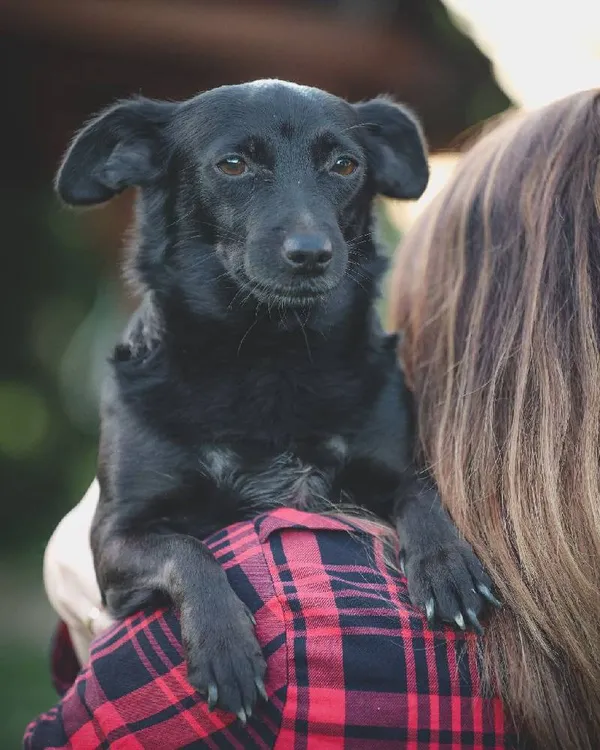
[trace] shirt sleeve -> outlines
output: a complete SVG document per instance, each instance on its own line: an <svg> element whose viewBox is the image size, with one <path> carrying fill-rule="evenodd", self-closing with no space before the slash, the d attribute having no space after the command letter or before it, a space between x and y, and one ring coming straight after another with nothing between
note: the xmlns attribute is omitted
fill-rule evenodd
<svg viewBox="0 0 600 750"><path fill-rule="evenodd" d="M67 728L69 726L77 728L75 734L82 728L85 732L84 721L71 721L65 722L65 715L69 716L76 702L76 695L75 686L72 686L61 699L58 704L48 711L42 714L29 724L26 729L23 744L24 750L43 749L59 750L73 747ZM77 682L84 685L88 677L88 669L82 671ZM95 744L89 744L90 749L99 745L97 740Z"/></svg>
<svg viewBox="0 0 600 750"><path fill-rule="evenodd" d="M234 590L249 607L257 619L257 635L267 657L269 702L259 701L248 725L244 726L234 714L218 710L210 712L205 699L188 683L179 621L173 609L140 613L114 625L93 642L89 661L81 670L76 662L66 627L61 624L56 633L52 654L53 678L61 699L55 707L37 718L27 727L23 743L24 750L63 750L77 748L92 750L106 747L127 749L159 747L163 750L174 750L191 745L195 748L243 747L270 748L275 744L285 695L287 674L285 626L262 547L253 523L240 523L215 534L207 542L217 561L223 566Z"/></svg>
<svg viewBox="0 0 600 750"><path fill-rule="evenodd" d="M89 664L83 668L56 706L33 721L26 729L23 746L27 750L82 748L89 750L106 746L130 748L161 747L161 750L175 750L193 742L195 747L230 747L242 742L245 729L233 715L217 710L210 712L205 701L187 682L178 620L170 611L135 616L116 626L94 643Z"/></svg>

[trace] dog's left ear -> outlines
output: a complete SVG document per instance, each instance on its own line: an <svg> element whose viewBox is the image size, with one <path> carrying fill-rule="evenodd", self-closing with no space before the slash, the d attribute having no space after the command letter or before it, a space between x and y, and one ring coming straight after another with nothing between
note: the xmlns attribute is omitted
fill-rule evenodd
<svg viewBox="0 0 600 750"><path fill-rule="evenodd" d="M109 200L130 186L143 186L155 180L163 171L166 161L162 140L162 131L171 118L177 105L138 97L133 99L122 101L110 107L92 120L74 139L63 160L55 181L56 190L63 202L70 206L92 206Z"/></svg>
<svg viewBox="0 0 600 750"><path fill-rule="evenodd" d="M417 118L410 110L382 97L354 105L365 134L365 144L377 192L390 198L414 200L420 197L427 186L429 175L427 156L427 148L422 130Z"/></svg>

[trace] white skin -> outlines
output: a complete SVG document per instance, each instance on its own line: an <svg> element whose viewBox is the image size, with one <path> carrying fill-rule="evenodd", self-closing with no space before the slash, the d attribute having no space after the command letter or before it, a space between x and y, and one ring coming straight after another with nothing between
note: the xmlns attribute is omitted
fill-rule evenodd
<svg viewBox="0 0 600 750"><path fill-rule="evenodd" d="M67 625L75 651L81 664L87 663L91 641L112 624L112 620L103 609L93 564L89 535L92 521L99 498L99 486L95 479L81 501L64 517L55 530L46 548L44 559L44 583L49 601L60 617Z"/></svg>

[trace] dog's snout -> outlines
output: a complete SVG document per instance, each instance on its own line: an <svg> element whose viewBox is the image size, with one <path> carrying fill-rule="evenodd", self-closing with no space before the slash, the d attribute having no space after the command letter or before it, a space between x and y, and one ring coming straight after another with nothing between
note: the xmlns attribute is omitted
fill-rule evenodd
<svg viewBox="0 0 600 750"><path fill-rule="evenodd" d="M313 272L324 271L331 262L333 255L332 241L325 235L320 233L297 233L286 238L283 245L283 256L286 261L294 270L302 272Z"/></svg>

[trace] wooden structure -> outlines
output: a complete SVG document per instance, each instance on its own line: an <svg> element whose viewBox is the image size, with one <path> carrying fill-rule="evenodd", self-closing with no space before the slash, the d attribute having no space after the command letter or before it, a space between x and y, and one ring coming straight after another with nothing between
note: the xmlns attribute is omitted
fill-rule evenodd
<svg viewBox="0 0 600 750"><path fill-rule="evenodd" d="M4 73L3 97L6 108L0 123L0 143L5 147L0 174L0 188L23 189L24 201L35 185L48 189L57 165L72 135L90 115L120 97L136 93L162 98L179 99L218 85L266 77L278 77L324 88L354 101L386 92L413 106L423 120L431 148L443 149L467 126L504 108L508 103L492 76L490 63L466 36L453 26L440 0L0 0L0 66ZM130 217L130 196L126 195L102 211L87 214L83 222L90 233L90 245L100 248L114 270L122 236Z"/></svg>
<svg viewBox="0 0 600 750"><path fill-rule="evenodd" d="M136 92L158 97L181 98L217 85L263 77L279 77L321 87L355 100L386 91L411 104L423 118L432 147L441 149L474 120L503 108L507 103L494 81L488 61L464 35L453 27L440 0L51 0L0 0L0 56L12 99L22 105L19 128L32 126L38 146L36 164L53 168L71 133L87 116L116 98Z"/></svg>

